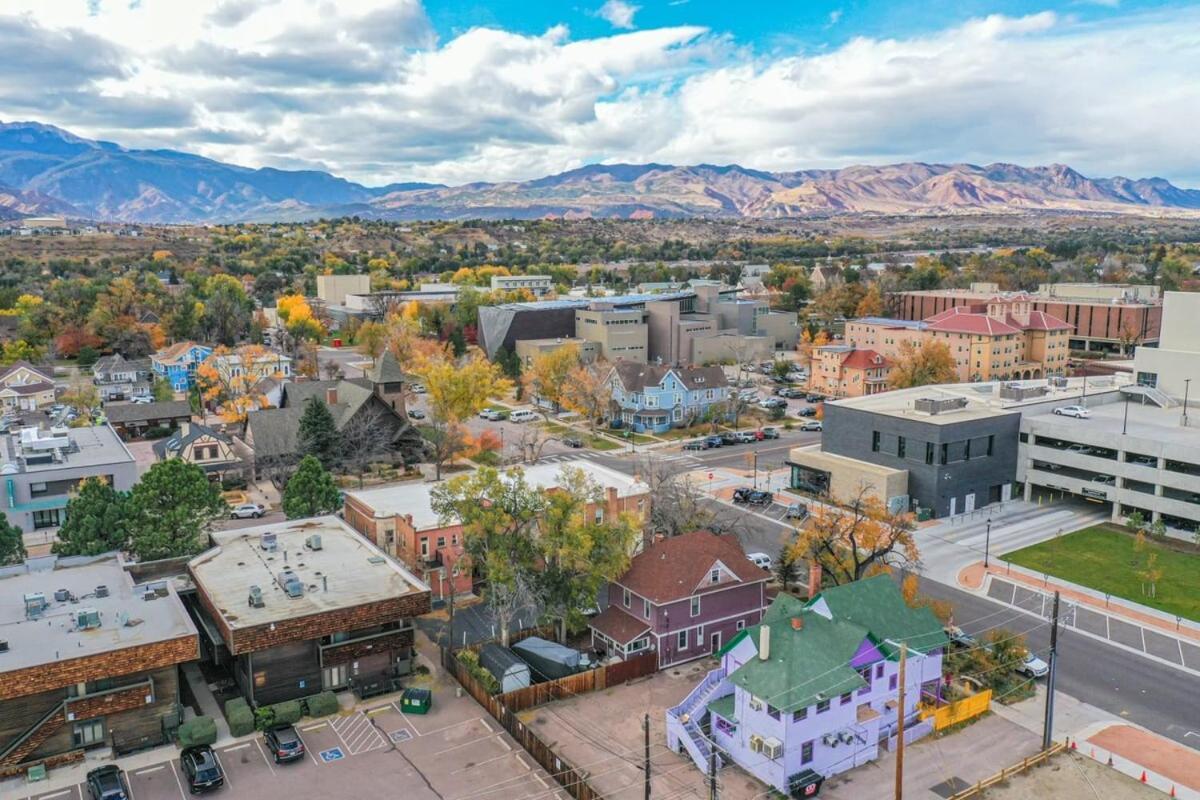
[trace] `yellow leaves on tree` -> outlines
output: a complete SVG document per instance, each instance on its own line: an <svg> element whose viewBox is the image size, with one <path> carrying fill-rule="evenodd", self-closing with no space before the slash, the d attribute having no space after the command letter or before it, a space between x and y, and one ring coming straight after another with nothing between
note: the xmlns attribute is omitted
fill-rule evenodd
<svg viewBox="0 0 1200 800"><path fill-rule="evenodd" d="M325 333L324 326L315 318L312 309L304 295L295 294L283 295L277 302L276 312L290 334L300 339L317 340Z"/></svg>
<svg viewBox="0 0 1200 800"><path fill-rule="evenodd" d="M173 253L169 250L162 249L156 250L152 253L152 260L155 262L160 262L168 260L173 257Z"/></svg>
<svg viewBox="0 0 1200 800"><path fill-rule="evenodd" d="M894 389L906 388L934 384L956 382L959 376L956 362L947 343L930 339L924 341L918 346L910 341L901 341L899 356L888 378L890 387Z"/></svg>
<svg viewBox="0 0 1200 800"><path fill-rule="evenodd" d="M859 302L856 308L855 314L859 317L880 316L884 315L884 301L882 292L877 282L869 287L866 293Z"/></svg>
<svg viewBox="0 0 1200 800"><path fill-rule="evenodd" d="M217 407L223 420L229 423L244 423L250 411L265 408L268 404L267 396L261 391L261 384L265 379L282 377L278 355L259 345L249 344L233 349L218 347L196 370L197 385L205 402Z"/></svg>
<svg viewBox="0 0 1200 800"><path fill-rule="evenodd" d="M434 420L446 423L457 423L476 414L487 405L489 398L502 396L512 389L512 383L502 375L499 366L490 362L480 354L476 353L460 361L453 359L444 347L431 352L415 353L411 370L421 378L427 390L427 404Z"/></svg>
<svg viewBox="0 0 1200 800"><path fill-rule="evenodd" d="M571 369L562 385L560 403L567 409L581 415L588 423L590 428L594 431L597 421L601 419L611 401L611 390L605 379L609 370L607 366L597 362L592 364L580 364Z"/></svg>
<svg viewBox="0 0 1200 800"><path fill-rule="evenodd" d="M580 364L580 355L578 346L572 343L563 345L534 357L531 364L523 370L522 381L528 394L534 397L543 399L551 403L557 408L563 404L563 392L565 383L571 371Z"/></svg>

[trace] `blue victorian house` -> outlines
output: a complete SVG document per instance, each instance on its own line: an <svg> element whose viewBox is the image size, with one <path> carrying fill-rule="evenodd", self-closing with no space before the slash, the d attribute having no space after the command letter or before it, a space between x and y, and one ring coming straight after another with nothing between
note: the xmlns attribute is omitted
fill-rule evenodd
<svg viewBox="0 0 1200 800"><path fill-rule="evenodd" d="M621 360L616 362L606 379L611 391L612 405L611 417L636 432L662 433L673 427L683 427L704 417L712 407L723 407L730 400L730 388L722 367L670 367Z"/></svg>
<svg viewBox="0 0 1200 800"><path fill-rule="evenodd" d="M192 341L183 341L170 346L151 356L151 367L156 376L167 379L175 391L186 391L191 388L197 367L213 353L213 347L198 344Z"/></svg>

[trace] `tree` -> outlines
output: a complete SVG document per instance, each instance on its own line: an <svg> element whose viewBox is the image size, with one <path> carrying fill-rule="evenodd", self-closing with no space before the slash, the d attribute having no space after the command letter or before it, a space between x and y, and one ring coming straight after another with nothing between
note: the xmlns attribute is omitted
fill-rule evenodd
<svg viewBox="0 0 1200 800"><path fill-rule="evenodd" d="M894 389L917 387L925 385L956 382L958 378L957 364L946 343L934 340L926 340L918 347L910 341L901 341L899 348L899 354L894 367L889 376L889 386Z"/></svg>
<svg viewBox="0 0 1200 800"><path fill-rule="evenodd" d="M800 563L794 547L784 547L779 554L773 566L774 575L784 592L789 592L792 583L796 580Z"/></svg>
<svg viewBox="0 0 1200 800"><path fill-rule="evenodd" d="M1158 566L1159 553L1155 552L1150 552L1147 556L1144 568L1138 573L1142 584L1142 591L1145 596L1152 598L1156 598L1156 584L1161 579L1163 572L1162 568Z"/></svg>
<svg viewBox="0 0 1200 800"><path fill-rule="evenodd" d="M608 367L598 362L590 364L579 364L569 371L562 385L561 396L561 404L569 410L579 414L587 420L590 429L594 434L597 422L602 419L611 402L611 389L606 380Z"/></svg>
<svg viewBox="0 0 1200 800"><path fill-rule="evenodd" d="M130 536L130 550L142 561L192 555L201 551L207 546L207 533L213 521L226 513L227 507L218 485L211 482L199 466L174 458L153 465L134 487L129 497L127 522Z"/></svg>
<svg viewBox="0 0 1200 800"><path fill-rule="evenodd" d="M546 499L543 494L527 484L521 471L516 469L503 473L487 466L473 473L455 477L431 490L431 505L443 524L461 523L464 548L471 561L486 578L485 599L500 628L501 644L508 646L511 625L517 614L532 603L536 590L534 576L538 558L538 549L535 542L537 520L546 507Z"/></svg>
<svg viewBox="0 0 1200 800"><path fill-rule="evenodd" d="M892 513L870 495L865 487L843 508L824 504L814 507L806 527L789 547L795 558L820 564L824 578L836 585L842 585L892 568L914 565L919 557L913 533L916 527L914 515L907 513Z"/></svg>
<svg viewBox="0 0 1200 800"><path fill-rule="evenodd" d="M469 452L473 443L469 431L461 422L447 423L431 421L431 424L419 426L419 430L429 445L429 457L435 468L435 480L440 480L444 466Z"/></svg>
<svg viewBox="0 0 1200 800"><path fill-rule="evenodd" d="M76 555L92 556L126 548L128 538L127 513L128 494L115 490L109 482L99 477L90 477L80 482L76 491L68 501L65 511L66 518L59 530L52 550L55 554L67 556Z"/></svg>
<svg viewBox="0 0 1200 800"><path fill-rule="evenodd" d="M23 562L27 555L26 549L23 540L23 532L19 527L9 522L6 517L0 517L0 566L19 564Z"/></svg>
<svg viewBox="0 0 1200 800"><path fill-rule="evenodd" d="M511 387L512 383L502 376L498 366L489 362L478 353L461 360L452 359L443 347L433 352L419 354L413 369L427 389L426 397L429 410L429 424L422 427L422 431L433 447L435 454L436 479L440 480L442 465L469 447L470 439L461 428L464 420L474 415L487 405L489 398L505 394Z"/></svg>
<svg viewBox="0 0 1200 800"><path fill-rule="evenodd" d="M538 525L538 535L535 540L542 567L535 575L538 595L547 616L555 620L559 642L565 642L569 629L577 629L585 619L583 612L594 605L599 591L607 583L619 577L628 567L631 553L637 538L639 521L629 514L589 513L593 508L604 509L605 490L577 467L564 467L560 470L555 489L546 493L545 508Z"/></svg>
<svg viewBox="0 0 1200 800"><path fill-rule="evenodd" d="M393 434L394 430L387 418L391 415L377 404L363 406L351 419L346 422L339 433L339 470L358 475L360 489L363 485L363 477L371 464L390 457L394 449Z"/></svg>
<svg viewBox="0 0 1200 800"><path fill-rule="evenodd" d="M341 506L341 492L335 484L331 475L314 455L307 455L301 461L296 471L290 478L285 487L282 504L283 510L288 519L316 516L333 513Z"/></svg>
<svg viewBox="0 0 1200 800"><path fill-rule="evenodd" d="M336 462L338 451L338 433L333 416L325 401L317 397L310 397L305 403L298 425L297 437L298 453L302 456L314 455L323 467L329 468Z"/></svg>
<svg viewBox="0 0 1200 800"><path fill-rule="evenodd" d="M246 344L233 349L220 344L196 370L196 382L205 403L219 410L222 420L227 423L245 425L249 412L268 407L268 399L260 390L261 383L269 378L282 378L278 356L260 345Z"/></svg>
<svg viewBox="0 0 1200 800"><path fill-rule="evenodd" d="M91 379L84 372L77 372L71 379L67 389L60 397L61 402L78 410L85 415L90 415L92 409L99 405L100 401L98 389Z"/></svg>
<svg viewBox="0 0 1200 800"><path fill-rule="evenodd" d="M859 302L855 310L855 315L859 317L883 316L884 312L884 300L881 288L876 282L870 286L865 294Z"/></svg>
<svg viewBox="0 0 1200 800"><path fill-rule="evenodd" d="M160 377L156 377L153 382L152 389L152 393L153 399L157 402L168 402L174 400L175 392L168 379Z"/></svg>
<svg viewBox="0 0 1200 800"><path fill-rule="evenodd" d="M656 535L671 537L695 530L704 529L719 533L730 533L744 529L746 516L739 511L728 506L711 502L698 483L688 473L682 473L650 451L637 459L635 471L647 485L651 500L649 509L643 519L647 543Z"/></svg>
<svg viewBox="0 0 1200 800"><path fill-rule="evenodd" d="M772 366L772 370L776 378L784 379L793 370L794 364L789 360L780 358L773 361Z"/></svg>
<svg viewBox="0 0 1200 800"><path fill-rule="evenodd" d="M552 350L541 353L534 357L522 376L523 385L530 396L550 402L555 412L562 406L563 388L569 374L580 362L579 347L572 343L563 345Z"/></svg>
<svg viewBox="0 0 1200 800"><path fill-rule="evenodd" d="M1157 269L1157 278L1163 292L1184 290L1186 284L1193 280L1193 269L1184 258L1177 256L1172 256L1163 260Z"/></svg>
<svg viewBox="0 0 1200 800"><path fill-rule="evenodd" d="M204 303L203 326L211 341L227 347L232 346L243 338L250 325L252 302L247 296L240 280L231 275L222 273L210 276L204 286Z"/></svg>
<svg viewBox="0 0 1200 800"><path fill-rule="evenodd" d="M0 366L9 366L18 361L24 361L34 363L39 362L44 354L44 349L20 339L15 339L5 343L0 351Z"/></svg>

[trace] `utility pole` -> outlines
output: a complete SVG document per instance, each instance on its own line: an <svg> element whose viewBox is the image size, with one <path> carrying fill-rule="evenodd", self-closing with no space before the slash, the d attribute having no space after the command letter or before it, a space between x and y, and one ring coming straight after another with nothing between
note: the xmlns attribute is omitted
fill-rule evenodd
<svg viewBox="0 0 1200 800"><path fill-rule="evenodd" d="M984 564L986 570L989 566L990 538L990 530L992 525L992 521L989 515L987 523L985 538L985 557Z"/></svg>
<svg viewBox="0 0 1200 800"><path fill-rule="evenodd" d="M715 747L710 748L709 767L709 800L718 800L718 796L716 776L716 752Z"/></svg>
<svg viewBox="0 0 1200 800"><path fill-rule="evenodd" d="M645 800L650 800L651 792L650 767L650 728L649 713L644 715L644 788Z"/></svg>
<svg viewBox="0 0 1200 800"><path fill-rule="evenodd" d="M907 642L900 642L898 682L899 689L898 702L897 749L895 783L894 796L896 800L902 800L903 792L904 727L905 723Z"/></svg>
<svg viewBox="0 0 1200 800"><path fill-rule="evenodd" d="M1054 593L1053 617L1049 655L1049 666L1047 680L1047 690L1042 749L1047 750L1051 745L1053 722L1056 664L1056 654L1059 617L1060 591Z"/></svg>

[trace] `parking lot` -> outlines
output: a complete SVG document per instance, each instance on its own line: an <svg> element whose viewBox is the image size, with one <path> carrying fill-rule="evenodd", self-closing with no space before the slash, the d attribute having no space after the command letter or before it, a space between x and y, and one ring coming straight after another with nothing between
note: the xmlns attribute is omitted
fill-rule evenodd
<svg viewBox="0 0 1200 800"><path fill-rule="evenodd" d="M556 784L470 697L458 698L448 680L435 685L433 707L428 715L405 715L396 703L384 702L347 714L319 720L303 720L296 728L308 751L302 760L277 765L260 737L214 748L225 775L227 784L213 795L258 800L280 797L380 797L401 795L407 800L502 800L506 797L567 797ZM189 796L178 757L125 772L132 800L182 800ZM77 784L47 792L15 795L33 800L89 800L85 785Z"/></svg>

